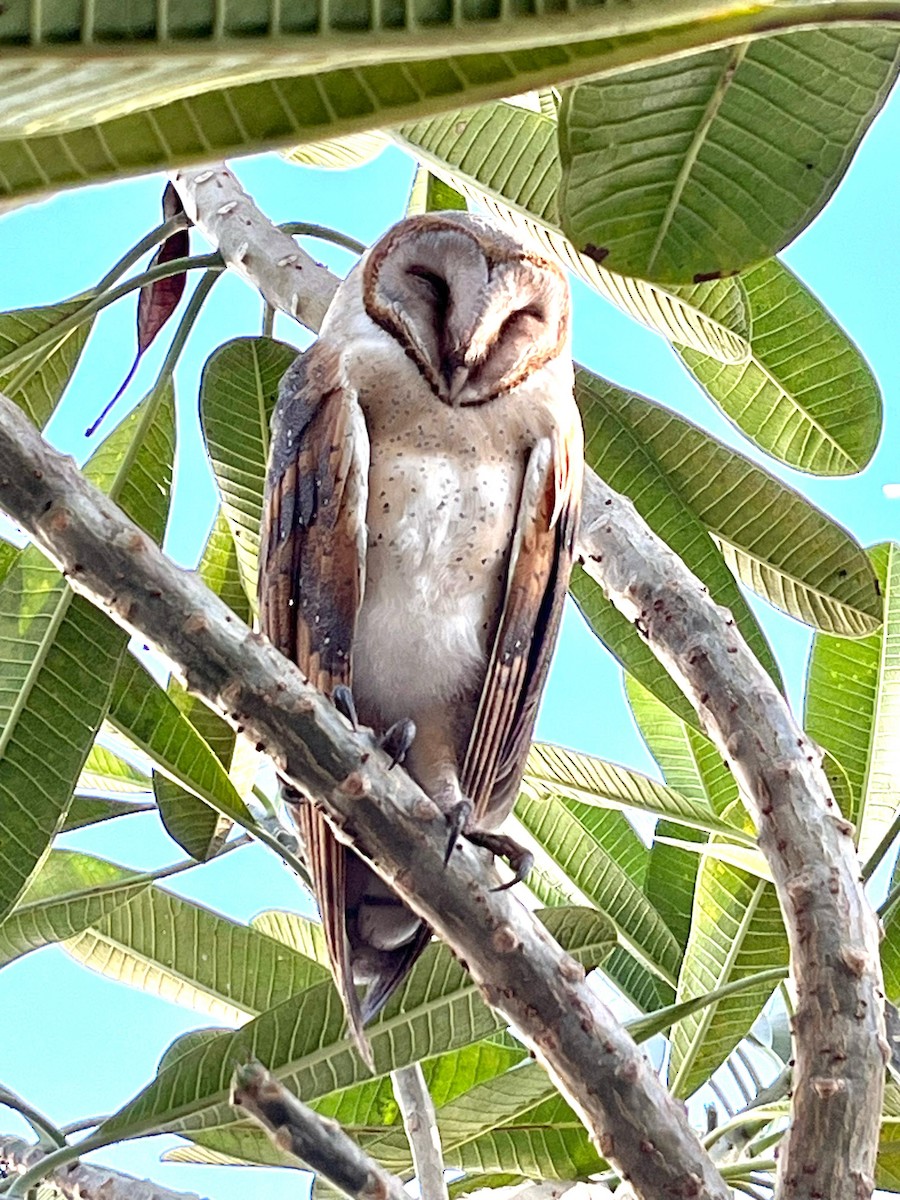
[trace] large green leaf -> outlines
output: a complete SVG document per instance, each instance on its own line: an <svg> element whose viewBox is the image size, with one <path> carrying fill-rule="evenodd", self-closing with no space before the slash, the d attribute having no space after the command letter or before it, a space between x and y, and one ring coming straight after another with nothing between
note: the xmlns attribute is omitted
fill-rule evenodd
<svg viewBox="0 0 900 1200"><path fill-rule="evenodd" d="M76 794L73 798L60 832L68 832L119 817L155 810L155 805L151 801L146 802L91 796L85 796Z"/></svg>
<svg viewBox="0 0 900 1200"><path fill-rule="evenodd" d="M125 759L111 749L96 742L91 748L78 782L78 790L88 793L97 793L101 795L116 794L148 794L151 789L150 775Z"/></svg>
<svg viewBox="0 0 900 1200"><path fill-rule="evenodd" d="M29 952L76 935L94 923L101 920L151 886L148 878L123 869L102 859L76 852L56 850L51 852L9 916L0 923L0 967Z"/></svg>
<svg viewBox="0 0 900 1200"><path fill-rule="evenodd" d="M626 694L638 729L670 787L718 816L737 800L738 792L734 778L709 740L699 731L682 721L633 677L625 676ZM654 840L650 850L646 891L682 947L686 946L690 930L698 862L695 854ZM679 828L670 821L659 821L655 831L657 836L674 836ZM706 833L698 831L692 837L699 842L707 841Z"/></svg>
<svg viewBox="0 0 900 1200"><path fill-rule="evenodd" d="M678 983L678 1001L684 1001L724 985L787 964L789 948L773 885L710 857L703 859L698 873L691 930ZM732 995L677 1023L672 1034L668 1084L676 1096L687 1097L706 1081L747 1034L775 986L771 980Z"/></svg>
<svg viewBox="0 0 900 1200"><path fill-rule="evenodd" d="M561 231L557 207L557 191L561 178L555 119L511 103L495 103L406 124L394 133L396 140L498 218L581 277L601 295L650 328L673 340L730 363L747 359L749 330L741 286L736 279L669 289L611 273L590 258L577 252Z"/></svg>
<svg viewBox="0 0 900 1200"><path fill-rule="evenodd" d="M422 0L412 6L362 7L345 2L323 4L284 0L276 6L227 5L212 10L205 0L177 4L77 6L7 4L0 16L0 196L12 197L163 167L390 126L418 116L661 59L745 36L793 28L799 23L789 4L750 8L741 0L591 0L580 8L497 9L491 0L476 0L463 8Z"/></svg>
<svg viewBox="0 0 900 1200"><path fill-rule="evenodd" d="M154 767L225 817L244 825L252 823L250 813L213 750L191 722L181 713L172 699L136 658L129 654L124 657L117 674L109 708L109 721L138 748L153 760Z"/></svg>
<svg viewBox="0 0 900 1200"><path fill-rule="evenodd" d="M117 1140L141 1136L154 1130L185 1131L229 1123L234 1113L227 1101L233 1067L253 1056L266 1064L288 1088L309 1102L336 1089L362 1082L369 1074L343 1032L344 1011L332 983L317 984L265 1013L235 1033L204 1042L169 1066L162 1064L156 1079L101 1127L102 1136ZM480 1001L477 988L444 946L431 945L368 1032L378 1074L474 1042L499 1029L503 1022ZM541 919L568 950L590 967L609 949L609 924L601 915L584 910L547 910Z"/></svg>
<svg viewBox="0 0 900 1200"><path fill-rule="evenodd" d="M105 976L199 1012L236 1025L328 978L328 969L254 929L154 886L65 943L65 948L77 961Z"/></svg>
<svg viewBox="0 0 900 1200"><path fill-rule="evenodd" d="M814 30L727 46L607 80L582 83L565 91L559 115L563 175L559 200L565 232L580 249L588 248L613 271L674 284L728 275L774 255L808 225L834 192L870 123L881 109L898 71L900 40L893 30L863 27ZM777 130L777 138L759 136L761 130Z"/></svg>
<svg viewBox="0 0 900 1200"><path fill-rule="evenodd" d="M246 337L235 339L221 346L210 356L203 370L200 392L200 411L208 449L221 494L223 511L234 540L243 587L251 606L255 611L257 570L264 483L269 443L269 427L281 378L298 354L296 348L267 338Z"/></svg>
<svg viewBox="0 0 900 1200"><path fill-rule="evenodd" d="M755 839L719 818L707 798L696 798L660 784L645 775L592 756L547 743L536 743L531 747L523 779L525 787L538 795L566 796L586 804L617 809L631 809L659 818L668 818L681 831L685 828L703 832L719 832L745 845L755 847ZM710 753L715 755L714 746L707 742Z"/></svg>
<svg viewBox="0 0 900 1200"><path fill-rule="evenodd" d="M84 300L78 299L38 308L22 309L0 314L0 391L19 406L39 428L44 426L55 409L74 371L91 328L91 321L79 326L48 351L40 353L23 365L4 372L1 358L30 341L82 306Z"/></svg>
<svg viewBox="0 0 900 1200"><path fill-rule="evenodd" d="M426 1085L437 1110L453 1105L459 1107L467 1095L484 1083L502 1075L527 1058L526 1048L506 1035L497 1035L449 1053L425 1060L421 1065ZM365 1144L387 1137L389 1147L393 1148L392 1134L399 1132L399 1152L408 1151L400 1112L390 1077L382 1076L329 1094L313 1102L312 1107L324 1116L340 1122L351 1137ZM248 1121L236 1121L224 1127L200 1131L191 1138L195 1146L201 1148L201 1155L174 1152L167 1161L202 1161L207 1153L224 1156L227 1161L298 1167L297 1160L282 1153L260 1129ZM483 1122L483 1113L476 1118L480 1127Z"/></svg>
<svg viewBox="0 0 900 1200"><path fill-rule="evenodd" d="M874 851L891 824L900 804L900 544L886 542L869 551L879 580L885 607L883 629L864 638L851 640L818 634L814 640L808 668L805 708L805 727L812 737L829 750L847 772L854 797L853 809L844 813L856 825L858 845L863 861Z"/></svg>
<svg viewBox="0 0 900 1200"><path fill-rule="evenodd" d="M585 426L585 459L609 485L630 496L640 514L700 578L718 603L728 606L746 640L777 683L781 685L777 664L756 620L706 528L659 467L652 450L607 401L610 385L582 368L576 379L576 395ZM689 724L699 723L693 709L647 646L634 624L613 609L596 583L585 572L574 571L571 586L576 601L597 635L630 673Z"/></svg>
<svg viewBox="0 0 900 1200"><path fill-rule="evenodd" d="M191 856L202 861L212 856L223 843L231 826L230 822L207 804L162 773L154 772L153 789L164 826L177 843ZM221 511L210 533L198 570L202 581L230 605L244 623L251 621L250 605L240 583L240 575L235 540ZM179 681L170 676L167 691L178 710L193 726L213 751L227 772L231 770L237 736L231 726L201 700L187 693Z"/></svg>
<svg viewBox="0 0 900 1200"><path fill-rule="evenodd" d="M127 643L127 634L84 598L75 596L60 574L35 547L24 549L0 589L0 917L7 915L48 852L53 837L61 827L76 784L109 703L112 686ZM167 509L174 449L173 393L167 388L138 407L99 448L86 468L89 477L118 501L126 513L156 537L162 536Z"/></svg>
<svg viewBox="0 0 900 1200"><path fill-rule="evenodd" d="M602 406L637 439L671 487L714 536L729 565L741 581L783 611L826 632L855 637L871 632L881 624L882 602L875 573L866 553L845 530L800 494L763 469L669 409L590 374L585 379L592 405Z"/></svg>
<svg viewBox="0 0 900 1200"><path fill-rule="evenodd" d="M881 398L878 384L861 353L812 293L779 261L773 258L742 274L752 316L751 359L744 365L726 365L687 347L678 351L688 368L728 418L767 453L797 469L818 475L844 475L858 472L868 463L876 447L881 427Z"/></svg>
<svg viewBox="0 0 900 1200"><path fill-rule="evenodd" d="M681 958L680 948L662 918L642 892L647 850L621 813L596 808L561 796L542 795L538 799L523 791L516 804L515 816L584 896L614 923L620 940L640 962L669 983L675 983Z"/></svg>

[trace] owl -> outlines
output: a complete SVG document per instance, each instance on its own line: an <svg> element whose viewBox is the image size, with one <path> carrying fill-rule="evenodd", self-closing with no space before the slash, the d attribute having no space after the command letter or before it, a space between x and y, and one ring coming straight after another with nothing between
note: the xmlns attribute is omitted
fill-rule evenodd
<svg viewBox="0 0 900 1200"><path fill-rule="evenodd" d="M521 877L529 857L497 830L516 798L557 634L571 567L583 472L583 434L573 395L568 286L559 268L488 222L468 213L446 212L412 217L394 226L361 259L337 291L315 344L295 361L282 382L273 422L261 541L259 597L262 630L351 720L372 728L448 818L448 855L459 835L508 857ZM286 795L301 836L334 974L355 1043L371 1066L364 1025L381 1009L429 941L430 931L357 855L338 842L320 811L296 792Z"/></svg>

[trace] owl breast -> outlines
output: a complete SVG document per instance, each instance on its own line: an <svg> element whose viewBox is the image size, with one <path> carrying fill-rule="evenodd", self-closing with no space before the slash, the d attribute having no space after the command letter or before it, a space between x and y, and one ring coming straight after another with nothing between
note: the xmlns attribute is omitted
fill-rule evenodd
<svg viewBox="0 0 900 1200"><path fill-rule="evenodd" d="M521 463L509 453L485 457L471 420L464 453L460 453L459 429L444 431L455 452L448 454L422 424L375 443L369 474L368 537L365 590L353 650L354 693L361 710L375 708L381 721L391 722L405 716L416 718L480 689L503 598L503 586L522 479Z"/></svg>

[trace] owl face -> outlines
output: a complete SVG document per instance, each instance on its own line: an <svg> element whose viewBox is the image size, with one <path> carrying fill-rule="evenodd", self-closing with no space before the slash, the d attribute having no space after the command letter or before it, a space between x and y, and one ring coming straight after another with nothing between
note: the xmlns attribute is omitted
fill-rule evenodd
<svg viewBox="0 0 900 1200"><path fill-rule="evenodd" d="M526 249L513 238L473 215L453 212L422 215L398 223L373 247L361 265L363 301L369 318L390 334L417 366L436 398L453 407L479 406L511 390L534 372L567 350L569 331L569 290L563 274L555 265Z"/></svg>

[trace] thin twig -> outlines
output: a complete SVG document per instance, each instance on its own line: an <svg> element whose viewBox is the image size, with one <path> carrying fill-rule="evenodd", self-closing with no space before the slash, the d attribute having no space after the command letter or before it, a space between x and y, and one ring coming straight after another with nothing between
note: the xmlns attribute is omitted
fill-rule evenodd
<svg viewBox="0 0 900 1200"><path fill-rule="evenodd" d="M420 1064L416 1063L391 1072L392 1084L412 1154L413 1165L421 1196L430 1200L448 1200L448 1190L444 1175L443 1157L434 1104Z"/></svg>
<svg viewBox="0 0 900 1200"><path fill-rule="evenodd" d="M358 1146L336 1122L323 1117L302 1103L259 1063L253 1062L236 1069L232 1086L231 1103L245 1112L264 1129L278 1149L299 1159L354 1200L410 1200L401 1181L387 1172Z"/></svg>

